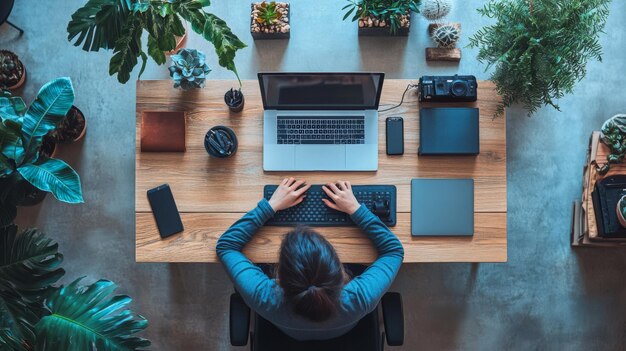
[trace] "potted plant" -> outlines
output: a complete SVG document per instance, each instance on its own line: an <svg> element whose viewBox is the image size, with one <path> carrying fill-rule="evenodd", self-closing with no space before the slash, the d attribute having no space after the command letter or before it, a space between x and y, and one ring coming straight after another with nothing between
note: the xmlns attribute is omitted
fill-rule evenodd
<svg viewBox="0 0 626 351"><path fill-rule="evenodd" d="M16 216L16 206L33 204L33 199L43 199L42 193L51 192L58 200L69 203L82 203L83 199L79 175L64 161L50 157L54 154L46 144L53 138L45 137L50 131L54 130L61 119L65 117L74 100L74 91L69 78L57 78L43 86L28 109L20 98L12 97L0 97L0 184L0 209L0 225L8 225Z"/></svg>
<svg viewBox="0 0 626 351"><path fill-rule="evenodd" d="M491 79L496 85L498 93L502 96L502 103L496 111L496 116L502 116L505 108L518 103L528 110L530 116L542 106L550 105L559 110L556 100L572 92L576 83L586 76L586 63L591 59L601 60L602 50L599 39L608 18L610 0L570 0L566 1L538 0L510 1L491 0L478 12L496 23L479 30L470 40L470 47L479 48L478 61L487 63L487 70L492 70Z"/></svg>
<svg viewBox="0 0 626 351"><path fill-rule="evenodd" d="M618 114L609 119L603 123L601 131L601 141L610 148L610 153L607 157L607 162L603 164L596 164L598 174L603 175L607 174L610 169L611 164L622 163L626 154L626 115Z"/></svg>
<svg viewBox="0 0 626 351"><path fill-rule="evenodd" d="M128 308L132 298L124 295L113 295L117 287L115 283L102 279L87 285L82 284L82 278L78 278L65 287L55 285L65 275L65 270L61 267L63 256L58 250L58 244L37 229L27 229L18 234L17 225L0 227L0 252L7 254L0 257L0 299L0 320L7 321L0 329L0 349L5 350L21 351L40 350L143 350L150 346L150 341L135 335L148 327L148 321Z"/></svg>
<svg viewBox="0 0 626 351"><path fill-rule="evenodd" d="M205 61L205 54L195 49L181 49L179 52L171 57L172 61L171 65L169 68L170 75L174 81L174 89L179 87L184 90L188 90L194 88L202 88L205 84L206 75L211 71Z"/></svg>
<svg viewBox="0 0 626 351"><path fill-rule="evenodd" d="M410 17L411 11L418 13L420 12L419 7L421 0L348 0L349 4L344 6L342 10L347 10L343 18L344 21L352 15L352 21L358 21L359 35L370 36L408 36L410 25Z"/></svg>
<svg viewBox="0 0 626 351"><path fill-rule="evenodd" d="M82 111L75 106L72 105L66 116L60 122L55 129L48 134L53 140L55 144L69 144L77 141L83 138L86 132L86 120Z"/></svg>
<svg viewBox="0 0 626 351"><path fill-rule="evenodd" d="M226 104L231 112L239 112L243 110L244 104L244 96L241 90L241 88L237 89L232 88L224 94L224 99Z"/></svg>
<svg viewBox="0 0 626 351"><path fill-rule="evenodd" d="M204 8L209 2L205 0L179 0L157 1L140 0L132 1L94 1L90 0L73 14L67 28L69 40L86 51L114 50L109 66L109 75L116 74L119 82L126 83L130 78L130 73L141 59L141 69L138 76L142 74L149 55L159 66L166 63L166 53L175 49L177 44L176 36L182 37L186 34L184 22L191 24L191 29L213 44L221 66L233 72L239 80L234 61L236 52L246 46L231 30L223 20L211 13L206 12ZM147 55L142 45L143 31L147 32Z"/></svg>
<svg viewBox="0 0 626 351"><path fill-rule="evenodd" d="M25 67L16 54L7 50L0 50L0 88L4 89L15 90L19 88L24 84L26 77L26 71Z"/></svg>
<svg viewBox="0 0 626 351"><path fill-rule="evenodd" d="M251 3L251 34L254 40L277 39L286 39L290 37L290 8L288 3L271 1L271 2L263 1L259 3Z"/></svg>

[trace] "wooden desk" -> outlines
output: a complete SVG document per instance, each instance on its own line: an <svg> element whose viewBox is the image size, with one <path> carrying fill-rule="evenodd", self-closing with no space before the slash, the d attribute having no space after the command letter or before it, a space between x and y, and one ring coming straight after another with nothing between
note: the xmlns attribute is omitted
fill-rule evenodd
<svg viewBox="0 0 626 351"><path fill-rule="evenodd" d="M429 157L417 155L419 129L417 95L408 93L402 107L379 115L379 170L375 172L264 172L262 168L262 122L263 110L257 80L243 81L245 108L241 114L231 114L223 102L223 93L237 83L233 81L207 81L207 88L185 92L172 88L171 80L137 81L136 210L136 261L141 262L216 262L215 245L218 238L226 229L259 201L265 184L277 184L286 176L303 177L312 185L339 179L349 180L354 184L392 184L398 187L398 223L392 230L404 244L406 262L505 262L507 257L506 131L504 118L492 119L499 100L492 82L479 82L479 102L467 105L480 107L480 152L479 156ZM473 178L475 182L475 235L470 238L413 238L410 234L410 180L417 178ZM187 151L183 153L140 153L139 133L141 112L147 110L187 111ZM172 188L185 228L184 232L164 240L160 239L146 195L146 190L167 182ZM377 257L370 241L355 228L319 228L333 244L343 262L371 262ZM231 159L212 159L206 152L203 145L204 134L214 125L228 125L236 132L239 142L238 152ZM246 247L245 254L256 262L276 262L282 236L287 228L265 226ZM405 122L405 154L401 156L387 156L385 150L385 117L403 115ZM385 80L380 104L396 104L410 80Z"/></svg>

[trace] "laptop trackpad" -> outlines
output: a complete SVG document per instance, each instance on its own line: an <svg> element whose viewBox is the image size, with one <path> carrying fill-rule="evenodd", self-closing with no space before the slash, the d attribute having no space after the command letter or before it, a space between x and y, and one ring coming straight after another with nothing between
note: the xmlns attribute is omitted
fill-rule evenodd
<svg viewBox="0 0 626 351"><path fill-rule="evenodd" d="M295 145L296 157L295 159L296 169L301 170L345 170L346 166L346 150L345 145Z"/></svg>

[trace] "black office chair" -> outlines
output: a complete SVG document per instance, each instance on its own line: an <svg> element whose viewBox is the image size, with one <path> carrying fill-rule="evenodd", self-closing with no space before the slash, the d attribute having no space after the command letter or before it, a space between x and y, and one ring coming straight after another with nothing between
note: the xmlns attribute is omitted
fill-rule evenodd
<svg viewBox="0 0 626 351"><path fill-rule="evenodd" d="M7 20L12 10L14 4L14 0L0 0L0 25L4 24L5 22L20 32L20 36L21 35L25 32L23 30Z"/></svg>
<svg viewBox="0 0 626 351"><path fill-rule="evenodd" d="M250 310L238 293L232 294L230 298L230 341L232 346L246 346L250 337L250 351L317 351L321 350L328 351L383 351L385 343L390 346L402 346L404 341L404 320L401 294L394 292L387 292L381 301L383 316L384 331L381 331L378 315L378 308L363 318L353 329L343 336L333 339L321 341L308 341L304 342L298 341L286 335L271 323L254 313L254 329L250 332Z"/></svg>

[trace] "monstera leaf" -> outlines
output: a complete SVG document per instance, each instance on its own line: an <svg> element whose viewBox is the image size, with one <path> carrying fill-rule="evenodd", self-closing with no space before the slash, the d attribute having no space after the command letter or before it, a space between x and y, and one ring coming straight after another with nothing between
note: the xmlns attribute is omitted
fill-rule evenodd
<svg viewBox="0 0 626 351"><path fill-rule="evenodd" d="M17 225L10 225L0 229L0 254L0 287L9 285L14 288L22 295L33 300L41 300L50 294L50 286L59 280L66 273L60 266L64 256L58 252L58 244L36 229L27 229L17 236Z"/></svg>
<svg viewBox="0 0 626 351"><path fill-rule="evenodd" d="M24 344L22 340L14 335L9 328L1 329L0 327L0 351L28 351Z"/></svg>
<svg viewBox="0 0 626 351"><path fill-rule="evenodd" d="M232 71L238 76L234 62L235 52L245 46L230 29L225 22L214 15L204 11L203 7L208 6L210 2L205 0L135 1L129 0L90 0L74 13L67 27L69 41L74 41L75 46L82 46L84 51L97 51L101 49L113 49L114 53L109 65L109 75L117 74L118 82L125 83L130 79L130 73L142 58L141 76L149 54L157 64L164 64L166 60L163 51L172 51L176 45L175 36L184 36L185 30L180 18L189 22L194 30L214 45L221 66ZM148 31L147 56L141 44L141 39L144 30Z"/></svg>
<svg viewBox="0 0 626 351"><path fill-rule="evenodd" d="M74 98L74 90L70 79L66 77L55 79L45 84L40 90L36 98L30 106L23 120L23 124L22 128L24 148L26 151L26 158L29 159L35 155L42 137L55 128L59 121L63 119L73 104Z"/></svg>
<svg viewBox="0 0 626 351"><path fill-rule="evenodd" d="M5 337L27 340L31 345L34 341L34 326L44 312L43 301L55 290L51 285L63 276L64 270L58 267L64 258L57 250L59 245L35 229L27 229L17 236L17 226L11 225L0 228L0 329L5 331ZM0 341L3 335L0 331Z"/></svg>
<svg viewBox="0 0 626 351"><path fill-rule="evenodd" d="M23 178L39 189L44 191L51 192L58 200L70 203L82 203L83 201L80 179L77 173L67 164L61 160L50 158L40 155L36 162L24 164L17 169Z"/></svg>
<svg viewBox="0 0 626 351"><path fill-rule="evenodd" d="M78 10L72 15L72 19L68 24L67 28L69 41L76 39L74 45L77 46L83 44L83 50L88 51L97 51L100 49L113 49L118 38L120 37L130 13L131 0L89 0L86 5Z"/></svg>
<svg viewBox="0 0 626 351"><path fill-rule="evenodd" d="M60 289L47 300L46 304L50 314L42 318L36 325L37 350L46 351L56 351L60 350L73 351L93 350L106 351L120 351L143 350L150 345L150 341L132 335L147 328L147 320L126 308L132 300L129 296L109 296L116 290L116 285L112 282L105 280L100 280L90 285L85 286L79 285L81 278Z"/></svg>

